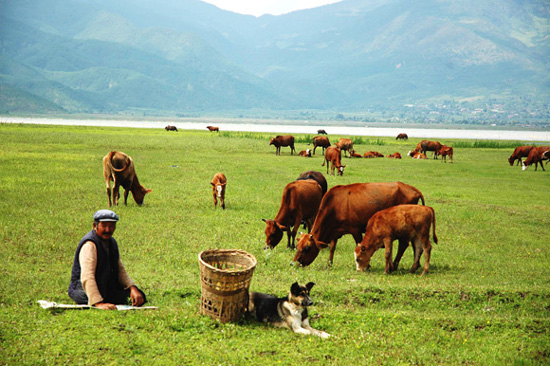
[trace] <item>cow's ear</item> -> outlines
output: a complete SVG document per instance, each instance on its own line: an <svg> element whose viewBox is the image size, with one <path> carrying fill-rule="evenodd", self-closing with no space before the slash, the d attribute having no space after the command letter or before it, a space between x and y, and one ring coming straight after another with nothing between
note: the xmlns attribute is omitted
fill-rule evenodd
<svg viewBox="0 0 550 366"><path fill-rule="evenodd" d="M307 287L308 292L310 292L312 288L315 284L314 282L310 282L306 284L306 289Z"/></svg>
<svg viewBox="0 0 550 366"><path fill-rule="evenodd" d="M261 219L263 222L267 222L268 219L263 218Z"/></svg>
<svg viewBox="0 0 550 366"><path fill-rule="evenodd" d="M275 222L278 228L283 231L287 231L288 229L288 227L280 224L276 222Z"/></svg>
<svg viewBox="0 0 550 366"><path fill-rule="evenodd" d="M211 182L210 183L211 185L215 187L215 184Z"/></svg>

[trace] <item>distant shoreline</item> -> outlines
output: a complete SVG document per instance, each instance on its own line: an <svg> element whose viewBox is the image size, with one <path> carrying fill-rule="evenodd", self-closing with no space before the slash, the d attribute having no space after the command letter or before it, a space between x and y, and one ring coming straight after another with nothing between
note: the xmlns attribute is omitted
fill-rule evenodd
<svg viewBox="0 0 550 366"><path fill-rule="evenodd" d="M401 126L383 127L370 127L366 123L356 124L359 126L337 126L330 124L323 125L320 121L305 121L298 124L298 121L287 121L269 120L269 122L258 120L245 120L214 118L201 119L197 118L192 118L180 120L158 119L131 121L123 119L95 119L85 118L81 119L29 117L8 117L2 116L0 123L14 123L31 124L112 127L145 128L163 128L169 124L173 125L182 130L204 130L206 126L215 124L222 131L286 133L300 133L316 135L318 129L325 129L328 134L338 135L386 137L397 136L398 133L407 133L410 138L441 138L485 140L507 140L541 142L550 141L550 131L518 130L505 130L497 129L491 130L478 128L472 129L442 128L425 128Z"/></svg>

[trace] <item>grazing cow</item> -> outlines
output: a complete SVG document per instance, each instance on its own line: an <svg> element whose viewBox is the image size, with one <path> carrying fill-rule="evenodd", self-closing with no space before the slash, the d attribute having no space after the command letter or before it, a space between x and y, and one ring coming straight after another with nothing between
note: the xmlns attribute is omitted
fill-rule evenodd
<svg viewBox="0 0 550 366"><path fill-rule="evenodd" d="M307 157L311 157L312 156L311 151L310 149L307 149L303 151L300 151L299 156Z"/></svg>
<svg viewBox="0 0 550 366"><path fill-rule="evenodd" d="M283 192L280 208L274 220L262 219L266 224L265 235L266 233L266 248L272 249L279 243L283 236L283 232L287 231L288 242L287 247L293 249L295 245L295 240L296 234L302 221L306 223L307 229L311 230L312 223L317 213L323 194L321 186L314 180L297 180L286 185Z"/></svg>
<svg viewBox="0 0 550 366"><path fill-rule="evenodd" d="M274 145L276 148L276 155L280 155L281 149L281 147L285 147L290 146L291 150L291 154L292 156L294 151L295 153L294 140L294 136L290 135L285 135L283 136L279 135L274 138L271 138L270 141L269 145Z"/></svg>
<svg viewBox="0 0 550 366"><path fill-rule="evenodd" d="M358 183L347 185L339 185L332 188L325 194L310 232L301 236L296 247L296 253L293 260L301 265L306 266L312 263L322 249L330 246L329 263L332 264L334 253L338 239L346 234L351 234L358 245L361 241L363 233L371 216L377 212L387 208L401 204L416 204L420 201L425 203L422 193L414 187L401 182L389 182L387 183Z"/></svg>
<svg viewBox="0 0 550 366"><path fill-rule="evenodd" d="M364 152L364 157L367 158L373 158L384 157L384 155L378 152L374 151L369 151L365 153Z"/></svg>
<svg viewBox="0 0 550 366"><path fill-rule="evenodd" d="M410 272L415 272L420 265L420 257L425 251L425 261L422 276L428 272L432 246L429 239L430 228L433 224L433 241L437 243L435 216L433 207L404 204L385 209L376 213L369 219L363 240L355 249L356 266L358 271L365 271L369 266L370 260L374 252L384 246L385 250L385 275L397 269L402 256L411 241L414 253L414 262ZM392 264L392 244L394 240L399 240L399 248L395 259Z"/></svg>
<svg viewBox="0 0 550 366"><path fill-rule="evenodd" d="M508 159L510 166L514 166L514 161L517 160L516 166L522 164L522 158L524 158L528 157L529 153L534 146L525 145L527 146L522 146L516 147L514 151L510 157Z"/></svg>
<svg viewBox="0 0 550 366"><path fill-rule="evenodd" d="M442 159L441 162L445 161L445 164L447 161L447 156L449 156L452 164L453 160L453 148L449 146L443 145L439 151L439 155L440 155Z"/></svg>
<svg viewBox="0 0 550 366"><path fill-rule="evenodd" d="M323 135L327 135L327 133L324 129L320 129L316 132L320 135L323 134Z"/></svg>
<svg viewBox="0 0 550 366"><path fill-rule="evenodd" d="M537 164L539 164L544 172L545 170L543 163L543 160L549 159L549 155L545 152L550 151L550 146L541 146L539 147L533 147L530 152L527 158L522 163L522 170L526 170L530 165L535 164L535 172L537 169Z"/></svg>
<svg viewBox="0 0 550 366"><path fill-rule="evenodd" d="M407 139L408 141L408 135L405 133L399 133L396 138L396 140L397 140L401 139L406 141Z"/></svg>
<svg viewBox="0 0 550 366"><path fill-rule="evenodd" d="M398 159L402 159L402 157L400 153L398 152L396 152L392 154L385 156L388 158Z"/></svg>
<svg viewBox="0 0 550 366"><path fill-rule="evenodd" d="M324 166L327 162L327 175L329 171L329 162L331 166L331 175L334 175L335 167L337 170L337 175L342 176L344 169L347 165L341 166L341 151L338 147L331 146L326 149L324 158L322 166Z"/></svg>
<svg viewBox="0 0 550 366"><path fill-rule="evenodd" d="M133 161L131 157L122 152L112 151L103 157L103 172L108 198L109 206L118 205L118 201L120 196L119 189L121 185L124 189L124 204L127 205L127 201L128 193L131 192L136 203L141 206L146 194L151 192L153 190L144 188L140 183L136 174ZM113 181L113 188L111 192L111 181Z"/></svg>
<svg viewBox="0 0 550 366"><path fill-rule="evenodd" d="M409 151L407 155L412 157L414 159L427 159L426 155L423 153L419 152Z"/></svg>
<svg viewBox="0 0 550 366"><path fill-rule="evenodd" d="M214 202L214 206L216 209L219 200L221 208L225 210L225 193L227 181L226 177L223 173L217 172L213 177L211 182Z"/></svg>
<svg viewBox="0 0 550 366"><path fill-rule="evenodd" d="M324 176L319 172L310 170L302 173L299 176L296 180L313 180L317 182L321 187L323 196L327 191L328 187L327 182Z"/></svg>
<svg viewBox="0 0 550 366"><path fill-rule="evenodd" d="M168 125L165 127L166 132L167 131L176 131L176 132L178 131L176 126Z"/></svg>
<svg viewBox="0 0 550 366"><path fill-rule="evenodd" d="M340 149L342 151L344 151L344 155L346 158L346 151L349 151L351 157L351 153L354 152L353 145L353 141L350 139L346 138L342 138L336 143L336 147Z"/></svg>
<svg viewBox="0 0 550 366"><path fill-rule="evenodd" d="M314 146L313 153L315 156L315 151L318 146L322 147L323 153L324 154L326 148L330 146L331 146L331 144L328 138L329 137L321 136L317 136L313 138L312 142Z"/></svg>
<svg viewBox="0 0 550 366"><path fill-rule="evenodd" d="M437 159L438 153L442 146L442 144L436 141L424 140L420 142L420 152L424 153L424 154L428 151L433 151L434 153L434 159Z"/></svg>
<svg viewBox="0 0 550 366"><path fill-rule="evenodd" d="M206 128L211 132L219 132L219 127L211 126L207 126Z"/></svg>

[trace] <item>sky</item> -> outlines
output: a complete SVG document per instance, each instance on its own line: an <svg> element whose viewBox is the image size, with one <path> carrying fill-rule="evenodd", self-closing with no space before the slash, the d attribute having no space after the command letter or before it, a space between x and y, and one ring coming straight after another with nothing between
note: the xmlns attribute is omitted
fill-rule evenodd
<svg viewBox="0 0 550 366"><path fill-rule="evenodd" d="M201 0L214 5L222 9L231 11L237 13L258 16L266 14L279 15L298 10L318 7L324 5L338 2L342 0Z"/></svg>

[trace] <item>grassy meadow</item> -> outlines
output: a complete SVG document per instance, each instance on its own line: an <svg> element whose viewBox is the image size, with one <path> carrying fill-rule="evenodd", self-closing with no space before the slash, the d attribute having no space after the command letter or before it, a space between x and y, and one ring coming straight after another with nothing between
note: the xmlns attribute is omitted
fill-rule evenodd
<svg viewBox="0 0 550 366"><path fill-rule="evenodd" d="M416 161L404 156L420 139L397 141L391 137L354 138L357 152L376 150L386 155L398 151L404 159L342 159L347 166L343 177L327 176L320 149L313 158L291 156L289 148L282 148L282 156L276 156L267 133L189 131L167 132L162 129L71 127L0 124L0 365L48 365L71 364L245 365L260 364L308 365L550 365L550 172L509 166L507 160L517 142L440 141L456 148L454 164L431 160ZM353 257L354 242L349 234L339 241L332 268L327 265L328 250L323 251L312 265L303 269L289 266L294 253L286 248L286 237L273 251L265 251L264 218L273 218L278 210L284 186L309 169L323 172L330 186L360 182L400 181L416 186L435 210L439 243L433 246L430 274L421 277L408 271L412 263L412 249L407 249L398 272L384 276L383 249L373 255L371 272L357 273ZM113 149L132 155L141 184L153 190L140 208L129 196L129 203L114 208L121 218L115 234L127 272L159 310L124 312L92 310L42 310L36 300L72 303L67 293L74 251L81 237L92 228L92 213L108 206L102 172L102 157ZM199 314L200 294L198 252L213 248L239 248L254 254L258 260L250 290L285 296L294 281L316 283L311 295L315 303L310 310L311 325L333 335L328 341L245 320L225 325ZM228 177L225 211L213 207L210 180L220 170ZM296 151L306 150L309 136L297 135ZM328 135L334 144L339 137L351 137Z"/></svg>

